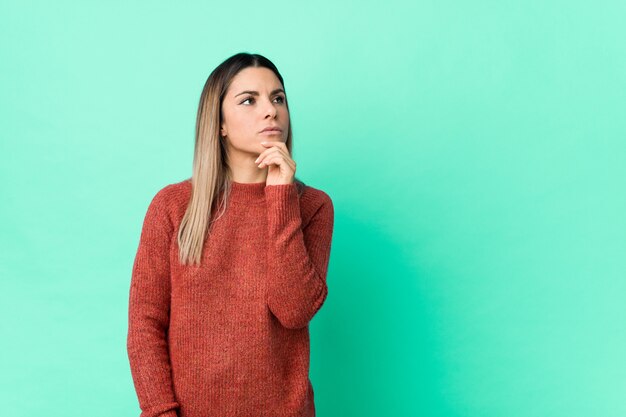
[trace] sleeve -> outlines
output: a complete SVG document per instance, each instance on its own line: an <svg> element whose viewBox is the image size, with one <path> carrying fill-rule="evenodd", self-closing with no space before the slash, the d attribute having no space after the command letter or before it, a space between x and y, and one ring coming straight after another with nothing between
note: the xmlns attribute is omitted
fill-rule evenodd
<svg viewBox="0 0 626 417"><path fill-rule="evenodd" d="M129 299L127 349L132 376L141 410L140 417L176 417L179 404L175 398L171 376L171 367L167 343L167 331L169 324L170 294L169 242L173 231L172 222L159 205L163 193L157 193L148 208L143 224L139 244L132 271Z"/></svg>
<svg viewBox="0 0 626 417"><path fill-rule="evenodd" d="M328 291L326 278L331 246L334 218L333 200L324 192L322 202L305 227L303 229L299 199L295 183L290 184L268 185L265 190L268 207L268 266L267 303L269 308L285 328L296 329L307 326L324 302Z"/></svg>

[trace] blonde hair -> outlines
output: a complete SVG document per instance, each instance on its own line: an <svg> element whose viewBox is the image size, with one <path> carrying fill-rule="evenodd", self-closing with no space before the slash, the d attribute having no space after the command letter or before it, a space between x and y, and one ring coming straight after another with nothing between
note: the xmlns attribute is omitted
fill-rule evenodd
<svg viewBox="0 0 626 417"><path fill-rule="evenodd" d="M286 90L282 77L273 63L259 54L239 53L227 59L214 69L206 81L200 97L196 121L194 157L191 181L192 187L191 198L181 222L178 233L179 257L181 264L200 264L204 244L214 222L224 213L231 187L232 173L227 163L226 144L220 134L220 128L222 120L221 107L224 96L232 80L238 72L248 67L264 67L273 71L282 84L286 94ZM289 122L286 147L292 155L292 128ZM298 179L294 178L299 194L303 191L304 183ZM285 97L285 101L288 110L288 103Z"/></svg>

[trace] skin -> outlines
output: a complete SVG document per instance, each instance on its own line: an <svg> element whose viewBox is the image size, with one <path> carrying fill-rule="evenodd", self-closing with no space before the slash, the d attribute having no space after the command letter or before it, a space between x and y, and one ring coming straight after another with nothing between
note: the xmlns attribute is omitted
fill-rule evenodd
<svg viewBox="0 0 626 417"><path fill-rule="evenodd" d="M220 132L226 147L228 158L228 164L231 170L233 181L243 183L255 183L264 182L269 185L292 184L295 175L296 165L285 145L290 119L286 96L283 91L271 93L277 89L283 89L282 84L272 71L266 68L249 67L240 71L232 80L222 102L222 122ZM270 134L260 132L268 126L278 126L283 131ZM247 93L241 94L245 90L257 91L258 95Z"/></svg>

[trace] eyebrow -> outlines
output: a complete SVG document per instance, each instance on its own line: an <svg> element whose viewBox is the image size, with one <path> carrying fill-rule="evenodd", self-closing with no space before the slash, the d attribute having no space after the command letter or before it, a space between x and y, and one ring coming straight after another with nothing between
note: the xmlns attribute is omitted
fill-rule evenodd
<svg viewBox="0 0 626 417"><path fill-rule="evenodd" d="M260 95L259 94L257 91L247 90L246 90L234 96L236 97L243 94L247 93L256 96ZM274 90L269 94L272 95L273 95L280 92L284 93L284 90L281 88L279 88Z"/></svg>

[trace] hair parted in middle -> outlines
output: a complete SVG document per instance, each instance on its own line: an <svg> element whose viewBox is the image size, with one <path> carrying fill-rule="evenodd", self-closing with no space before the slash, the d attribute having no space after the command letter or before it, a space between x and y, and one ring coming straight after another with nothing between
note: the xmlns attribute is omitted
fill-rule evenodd
<svg viewBox="0 0 626 417"><path fill-rule="evenodd" d="M211 224L219 218L226 208L232 180L232 171L228 165L226 139L219 134L222 121L222 103L226 92L233 78L242 70L249 67L264 67L271 70L280 81L286 94L286 88L282 77L275 65L263 55L241 52L229 57L213 70L206 81L200 97L196 120L194 156L191 180L192 189L191 198L181 222L177 237L179 246L179 261L183 264L200 264L203 247L207 234L211 232ZM291 122L289 125L286 146L291 156L293 147ZM294 176L294 182L300 196L306 185ZM285 102L288 110L288 102L285 97Z"/></svg>

